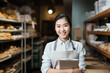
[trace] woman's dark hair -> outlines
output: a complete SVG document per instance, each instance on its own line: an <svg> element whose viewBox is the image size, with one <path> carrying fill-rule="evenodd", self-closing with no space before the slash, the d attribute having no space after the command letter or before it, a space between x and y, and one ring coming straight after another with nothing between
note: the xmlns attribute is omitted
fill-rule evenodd
<svg viewBox="0 0 110 73"><path fill-rule="evenodd" d="M63 14L59 14L59 16L58 14L54 20L54 29L55 27L56 21L60 19L65 18L68 22L70 26L71 29L71 21L69 17L67 15ZM71 32L71 30L69 34L69 35L71 39L71 34L70 36ZM57 34L56 36L58 37Z"/></svg>
<svg viewBox="0 0 110 73"><path fill-rule="evenodd" d="M67 15L63 14L59 14L59 16L58 14L54 20L54 26L55 28L56 21L60 19L65 18L68 22L71 28L71 21L69 17Z"/></svg>

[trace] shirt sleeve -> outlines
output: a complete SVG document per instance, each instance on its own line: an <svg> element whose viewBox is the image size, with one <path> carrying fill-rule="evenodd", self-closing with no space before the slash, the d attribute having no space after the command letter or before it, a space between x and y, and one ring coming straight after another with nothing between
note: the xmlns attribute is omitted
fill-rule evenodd
<svg viewBox="0 0 110 73"><path fill-rule="evenodd" d="M84 72L86 64L85 63L85 59L84 55L86 54L85 47L84 49L82 44L79 44L79 48L78 46L79 52L79 68L82 68Z"/></svg>
<svg viewBox="0 0 110 73"><path fill-rule="evenodd" d="M42 59L41 71L42 73L46 73L47 71L51 66L50 53L49 49L50 45L48 44L47 44L44 50L44 53L42 57L43 61Z"/></svg>

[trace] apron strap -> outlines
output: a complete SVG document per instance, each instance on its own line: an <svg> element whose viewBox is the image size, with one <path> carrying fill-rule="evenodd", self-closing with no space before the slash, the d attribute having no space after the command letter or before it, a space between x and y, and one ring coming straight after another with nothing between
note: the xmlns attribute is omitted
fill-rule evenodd
<svg viewBox="0 0 110 73"><path fill-rule="evenodd" d="M71 39L70 41L72 45L73 50L75 50L74 44L73 43Z"/></svg>
<svg viewBox="0 0 110 73"><path fill-rule="evenodd" d="M56 39L54 46L54 52L56 50L57 42L57 41Z"/></svg>
<svg viewBox="0 0 110 73"><path fill-rule="evenodd" d="M56 50L57 42L57 41L56 39L54 46L54 52ZM73 50L75 50L74 44L73 43L71 39L70 41L72 45Z"/></svg>

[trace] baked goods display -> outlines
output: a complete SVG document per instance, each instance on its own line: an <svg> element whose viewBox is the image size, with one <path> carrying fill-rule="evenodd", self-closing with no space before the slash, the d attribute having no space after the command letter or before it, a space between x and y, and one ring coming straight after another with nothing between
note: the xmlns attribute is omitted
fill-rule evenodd
<svg viewBox="0 0 110 73"><path fill-rule="evenodd" d="M27 61L32 59L31 54L31 45L25 45L24 40L25 40L24 38L31 37L30 36L30 34L31 32L31 36L33 32L37 33L35 31L35 30L32 31L29 33L28 33L30 30L28 32L27 28L30 27L26 25L26 28L24 28L24 22L19 21L18 23L18 21L20 18L18 19L15 11L14 11L10 9L4 11L7 11L3 13L1 11L0 14L0 22L1 20L0 27L0 43L1 43L4 45L0 45L1 46L2 46L0 52L0 66L2 66L2 68L0 68L0 73L20 73L16 71L19 71L24 68L21 67L22 64L20 63L24 63L21 61L27 62ZM14 60L18 57L19 58L19 62L15 62L17 63L10 62L10 60ZM21 47L15 46L9 46L11 44L18 45ZM24 46L26 46L25 49L27 50L24 50L26 51L22 50L23 49ZM24 56L25 52L26 54L26 59ZM8 44L9 48L5 47L6 46L7 46ZM22 51L23 53L23 55L21 52L21 49ZM26 32L24 31L22 30L26 30ZM29 40L30 42L30 38L29 38ZM16 19L17 21L15 21ZM6 63L7 62L9 63Z"/></svg>
<svg viewBox="0 0 110 73"><path fill-rule="evenodd" d="M5 52L0 53L0 60L4 59L8 57L10 57L10 55L13 55L21 52L21 48L19 47L14 46L10 46L9 49L4 51Z"/></svg>
<svg viewBox="0 0 110 73"><path fill-rule="evenodd" d="M1 11L0 13L0 17L3 18L4 16Z"/></svg>
<svg viewBox="0 0 110 73"><path fill-rule="evenodd" d="M1 24L0 25L0 29L5 29L10 30L14 30L14 26L13 26L10 24L3 24L5 25Z"/></svg>
<svg viewBox="0 0 110 73"><path fill-rule="evenodd" d="M10 24L0 24L0 30L1 32L8 31L6 32L11 31L23 31L23 28L21 27L18 28L17 26L17 28Z"/></svg>
<svg viewBox="0 0 110 73"><path fill-rule="evenodd" d="M98 47L103 50L108 51L106 52L110 53L110 43L102 43L104 44L100 44Z"/></svg>
<svg viewBox="0 0 110 73"><path fill-rule="evenodd" d="M11 24L7 24L5 25L6 29L10 30L14 30L14 26L10 25Z"/></svg>
<svg viewBox="0 0 110 73"><path fill-rule="evenodd" d="M9 19L18 20L18 18L15 11L10 9L7 9L5 13L0 12L0 17L2 18Z"/></svg>
<svg viewBox="0 0 110 73"><path fill-rule="evenodd" d="M7 9L6 12L10 17L8 17L8 19L14 19L14 20L18 20L18 18L17 19L16 12L14 10L11 9ZM11 18L10 17L11 17Z"/></svg>
<svg viewBox="0 0 110 73"><path fill-rule="evenodd" d="M13 35L12 37L11 33L4 33L0 32L0 40L11 39L13 39Z"/></svg>
<svg viewBox="0 0 110 73"><path fill-rule="evenodd" d="M21 64L20 66L21 62L19 61L9 61L8 65L7 63L5 64L4 65L1 69L0 67L0 73L15 73L18 69L19 71Z"/></svg>
<svg viewBox="0 0 110 73"><path fill-rule="evenodd" d="M16 70L9 67L7 67L5 73L12 73Z"/></svg>

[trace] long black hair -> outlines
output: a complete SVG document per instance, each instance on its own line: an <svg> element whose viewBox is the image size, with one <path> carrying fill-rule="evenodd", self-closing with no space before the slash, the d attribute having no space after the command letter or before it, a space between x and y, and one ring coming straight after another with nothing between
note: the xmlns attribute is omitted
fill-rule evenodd
<svg viewBox="0 0 110 73"><path fill-rule="evenodd" d="M70 26L71 29L71 21L69 17L67 15L63 14L60 14L56 16L54 20L54 29L55 27L56 21L60 19L65 18L68 22ZM71 38L71 31L70 29L69 37ZM58 37L57 33L56 36Z"/></svg>

